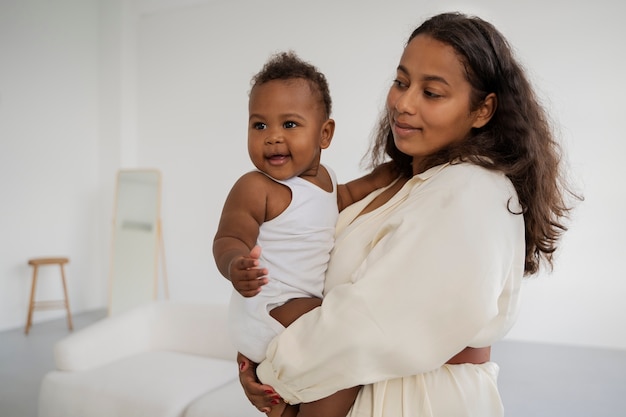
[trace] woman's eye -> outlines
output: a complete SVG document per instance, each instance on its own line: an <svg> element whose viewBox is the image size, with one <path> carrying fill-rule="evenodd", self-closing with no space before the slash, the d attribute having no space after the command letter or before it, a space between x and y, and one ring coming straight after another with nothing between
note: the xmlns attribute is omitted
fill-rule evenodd
<svg viewBox="0 0 626 417"><path fill-rule="evenodd" d="M253 124L253 128L257 130L264 130L266 128L266 124L265 123L257 122Z"/></svg>
<svg viewBox="0 0 626 417"><path fill-rule="evenodd" d="M429 90L424 90L424 95L428 97L429 98L437 98L441 97L441 95L433 92Z"/></svg>
<svg viewBox="0 0 626 417"><path fill-rule="evenodd" d="M296 123L292 121L288 121L283 124L283 126L288 129L289 129L297 127L297 123Z"/></svg>
<svg viewBox="0 0 626 417"><path fill-rule="evenodd" d="M394 80L393 81L393 85L398 88L406 88L407 86L403 81L396 79Z"/></svg>

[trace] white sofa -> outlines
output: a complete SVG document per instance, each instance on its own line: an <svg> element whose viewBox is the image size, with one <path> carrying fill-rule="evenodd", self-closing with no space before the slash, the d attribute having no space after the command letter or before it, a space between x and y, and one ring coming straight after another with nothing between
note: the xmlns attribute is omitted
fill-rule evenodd
<svg viewBox="0 0 626 417"><path fill-rule="evenodd" d="M227 305L203 305L166 302L154 302L97 322L67 337L55 345L56 369L43 377L39 398L39 417L240 417L261 416L260 412L249 403L239 384L235 350L227 335Z"/></svg>

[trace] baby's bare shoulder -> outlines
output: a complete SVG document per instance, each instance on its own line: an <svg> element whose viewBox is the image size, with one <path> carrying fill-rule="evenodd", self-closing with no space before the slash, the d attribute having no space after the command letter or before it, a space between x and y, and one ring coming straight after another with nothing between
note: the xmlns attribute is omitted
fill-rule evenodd
<svg viewBox="0 0 626 417"><path fill-rule="evenodd" d="M236 183L231 192L231 198L243 205L258 207L262 207L264 212L265 221L273 219L285 210L289 205L291 201L291 190L287 186L277 182L261 172L256 171L252 171L243 175Z"/></svg>
<svg viewBox="0 0 626 417"><path fill-rule="evenodd" d="M275 181L266 175L258 171L250 171L239 178L235 184L234 188L253 191L262 191L262 190L271 192L272 191L281 188L285 188L285 186Z"/></svg>

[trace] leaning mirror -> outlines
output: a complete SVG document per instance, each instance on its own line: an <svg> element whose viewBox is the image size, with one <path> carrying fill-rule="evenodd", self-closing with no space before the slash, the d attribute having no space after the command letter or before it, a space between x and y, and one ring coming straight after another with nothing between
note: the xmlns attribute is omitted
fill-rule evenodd
<svg viewBox="0 0 626 417"><path fill-rule="evenodd" d="M161 186L161 176L159 170L120 170L117 176L114 211L109 288L109 315L113 315L158 298L160 264L164 284L165 299L167 297L167 281L166 277L163 239L160 214Z"/></svg>

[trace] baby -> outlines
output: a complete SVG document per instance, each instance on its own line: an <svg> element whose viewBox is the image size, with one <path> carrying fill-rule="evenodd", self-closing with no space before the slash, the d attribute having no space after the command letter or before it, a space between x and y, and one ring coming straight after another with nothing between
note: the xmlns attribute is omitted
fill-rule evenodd
<svg viewBox="0 0 626 417"><path fill-rule="evenodd" d="M343 185L338 185L333 171L320 163L321 151L329 146L334 135L335 123L331 117L331 100L326 77L313 66L301 60L291 51L274 55L253 79L249 102L248 151L256 170L245 174L235 183L226 200L214 241L213 252L218 269L234 286L230 307L231 337L239 352L257 363L264 359L267 346L273 337L301 315L321 304L325 272L334 240L334 229L339 211L393 180L393 174L386 165L366 176ZM322 404L333 412L324 416L346 416L360 388L356 387L300 407L300 417L308 410L318 413ZM298 407L273 407L270 416L297 415Z"/></svg>

